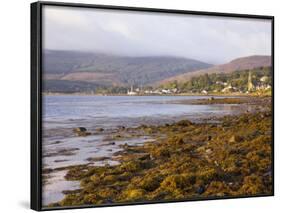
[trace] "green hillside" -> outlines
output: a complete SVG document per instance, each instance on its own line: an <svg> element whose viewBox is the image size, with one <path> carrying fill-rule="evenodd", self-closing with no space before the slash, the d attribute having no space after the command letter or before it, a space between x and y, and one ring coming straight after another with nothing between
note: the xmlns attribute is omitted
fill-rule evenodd
<svg viewBox="0 0 281 213"><path fill-rule="evenodd" d="M181 93L188 92L192 92L199 93L203 91L210 92L247 92L249 89L249 74L250 76L250 81L254 87L250 89L254 91L257 90L265 90L271 86L272 76L271 67L261 67L255 69L249 70L237 71L230 73L221 73L205 74L195 77L193 77L189 80L185 82L181 82L175 81L165 84L161 85L160 88L173 89L177 88Z"/></svg>

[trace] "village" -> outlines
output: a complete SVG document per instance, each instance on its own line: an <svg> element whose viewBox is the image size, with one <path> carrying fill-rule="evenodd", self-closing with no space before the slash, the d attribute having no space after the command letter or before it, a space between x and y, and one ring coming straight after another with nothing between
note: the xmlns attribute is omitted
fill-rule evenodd
<svg viewBox="0 0 281 213"><path fill-rule="evenodd" d="M139 95L174 95L187 94L185 93L192 94L201 94L205 95L212 94L221 94L219 93L225 94L234 93L247 94L253 92L259 92L264 91L271 90L271 86L269 83L269 77L265 75L258 79L257 79L254 84L252 77L252 73L253 72L249 71L248 78L247 87L246 85L246 90L232 85L231 83L224 81L216 81L215 84L219 86L221 89L208 90L209 89L194 90L192 89L188 91L183 91L179 88L166 88L164 87L145 89L137 87L134 90L134 86L131 86L130 90L127 91L127 95L132 95L130 96Z"/></svg>

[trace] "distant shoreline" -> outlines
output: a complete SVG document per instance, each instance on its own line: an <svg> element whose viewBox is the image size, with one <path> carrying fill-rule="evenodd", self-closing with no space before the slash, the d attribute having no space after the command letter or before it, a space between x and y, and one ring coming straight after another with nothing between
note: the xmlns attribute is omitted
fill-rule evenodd
<svg viewBox="0 0 281 213"><path fill-rule="evenodd" d="M129 96L127 97L133 96L131 97L138 96L177 96L216 96L226 96L228 97L233 96L237 97L241 96L245 97L258 96L257 94L253 94L235 93L229 93L225 94L217 93L219 94L213 93L208 94L196 93L190 93L172 94L157 94L153 95L145 94L132 95L122 94L98 94L80 93L42 93L43 96Z"/></svg>

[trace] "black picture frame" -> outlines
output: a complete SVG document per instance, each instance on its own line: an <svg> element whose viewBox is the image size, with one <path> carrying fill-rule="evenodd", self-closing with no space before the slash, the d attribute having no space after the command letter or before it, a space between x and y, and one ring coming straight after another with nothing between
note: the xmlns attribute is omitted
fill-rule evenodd
<svg viewBox="0 0 281 213"><path fill-rule="evenodd" d="M42 1L31 3L31 184L31 209L39 211L46 210L88 208L108 206L136 205L145 204L193 201L212 200L223 199L244 198L253 197L274 196L274 16L262 15L239 14L233 13L206 12L202 11L192 11L168 9L145 8L137 7L112 6L110 5L99 5L75 3L69 3ZM273 80L272 83L272 115L273 113L272 122L272 172L272 194L268 195L240 196L225 196L220 198L216 197L196 198L194 199L155 201L129 203L120 203L101 205L96 206L90 205L64 207L42 208L42 180L41 176L42 162L42 147L41 143L42 133L41 129L42 125L42 99L41 95L42 89L42 7L46 5L82 8L88 8L112 10L147 12L170 14L175 14L200 15L220 17L232 17L262 19L271 20L271 53L272 75Z"/></svg>

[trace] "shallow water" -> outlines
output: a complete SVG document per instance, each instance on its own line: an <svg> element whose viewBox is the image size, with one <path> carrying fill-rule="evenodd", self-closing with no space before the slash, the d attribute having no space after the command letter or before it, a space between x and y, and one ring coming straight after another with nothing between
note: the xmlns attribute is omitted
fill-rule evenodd
<svg viewBox="0 0 281 213"><path fill-rule="evenodd" d="M174 103L175 101L209 98L202 96L78 96L72 96L68 95L64 96L43 96L43 123L44 129L67 127L77 127L77 123L92 128L99 127L110 127L118 125L124 125L126 126L137 125L141 122L149 122L155 120L163 119L163 120L184 115L192 118L202 114L210 113L217 114L229 111L222 106L216 105L190 105L178 103Z"/></svg>
<svg viewBox="0 0 281 213"><path fill-rule="evenodd" d="M189 105L180 103L174 103L175 101L205 98L202 96L105 96L44 96L43 99L43 168L49 168L54 169L69 166L89 163L98 166L102 166L106 164L115 165L120 162L110 159L95 161L89 161L88 158L95 157L112 157L113 154L121 150L120 145L126 143L130 145L140 145L152 139L145 136L137 138L133 138L120 141L114 141L115 145L110 143L104 139L113 132L118 126L135 127L144 124L155 124L170 123L178 120L185 119L195 120L199 118L224 115L233 113L233 105ZM79 189L79 181L66 181L64 178L66 170L51 172L47 178L47 182L43 187L43 205L59 201L64 197L62 191ZM93 131L99 127L105 128L105 132L97 135L93 135L85 137L78 137L73 134L72 129L81 126L86 127L89 131Z"/></svg>

